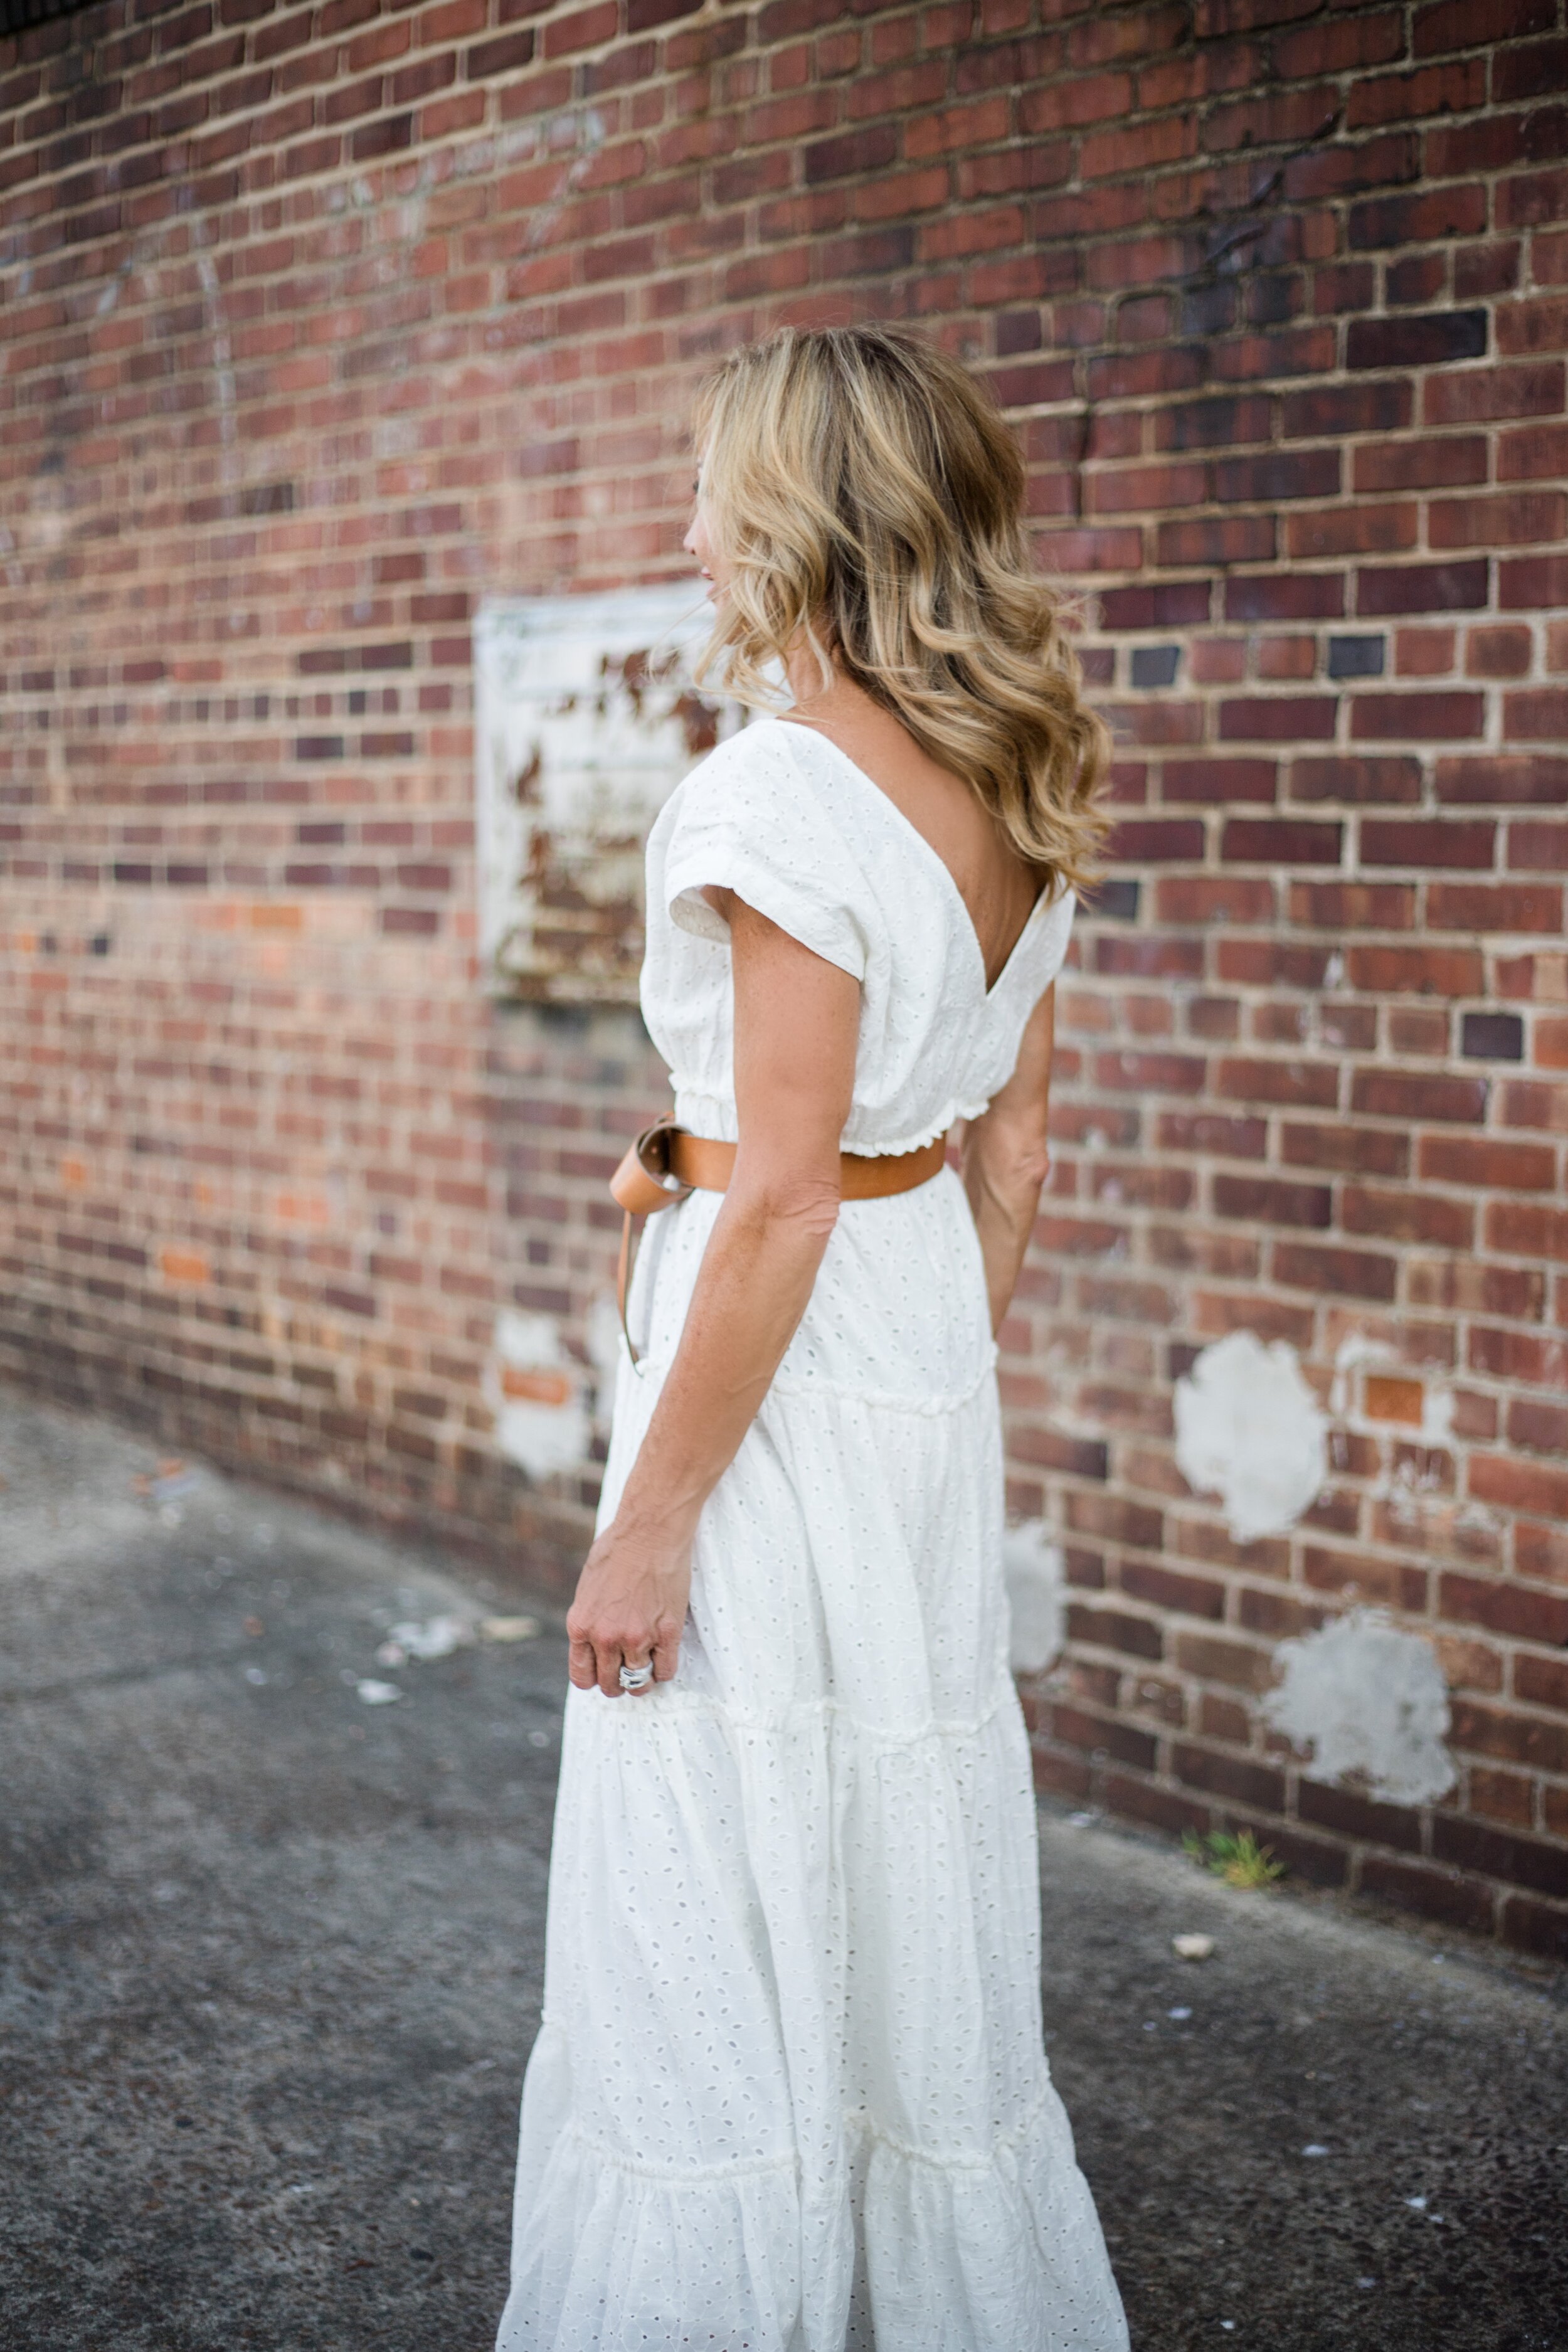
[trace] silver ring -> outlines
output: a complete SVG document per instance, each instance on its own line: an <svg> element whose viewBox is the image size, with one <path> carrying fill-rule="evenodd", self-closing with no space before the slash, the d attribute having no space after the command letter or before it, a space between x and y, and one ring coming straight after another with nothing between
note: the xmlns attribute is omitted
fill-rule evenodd
<svg viewBox="0 0 1568 2352"><path fill-rule="evenodd" d="M632 1693L645 1691L655 1679L651 1663L633 1666L623 1663L619 1670L618 1680L623 1692Z"/></svg>

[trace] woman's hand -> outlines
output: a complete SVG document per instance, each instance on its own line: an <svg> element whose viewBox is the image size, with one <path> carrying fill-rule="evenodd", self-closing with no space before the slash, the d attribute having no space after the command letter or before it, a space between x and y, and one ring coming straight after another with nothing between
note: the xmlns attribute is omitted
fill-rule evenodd
<svg viewBox="0 0 1568 2352"><path fill-rule="evenodd" d="M690 1543L664 1533L643 1532L618 1518L596 1538L584 1564L567 1622L570 1680L579 1689L597 1687L611 1698L623 1696L618 1675L623 1664L635 1666L652 1662L655 1681L667 1681L675 1675L690 1584Z"/></svg>

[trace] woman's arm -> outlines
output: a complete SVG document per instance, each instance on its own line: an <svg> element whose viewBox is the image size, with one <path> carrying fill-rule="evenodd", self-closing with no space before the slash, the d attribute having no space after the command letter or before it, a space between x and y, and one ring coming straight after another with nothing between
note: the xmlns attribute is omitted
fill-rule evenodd
<svg viewBox="0 0 1568 2352"><path fill-rule="evenodd" d="M612 1523L591 1548L567 1621L572 1683L618 1696L620 1663L652 1657L658 1680L674 1675L689 1587L691 1542L702 1505L740 1446L804 1312L838 1212L840 1138L851 1107L859 1011L859 985L732 894L708 893L730 924L734 999L734 1074L740 1139L733 1170L695 1283L681 1339Z"/></svg>
<svg viewBox="0 0 1568 2352"><path fill-rule="evenodd" d="M1042 998L1026 1028L1015 1072L984 1113L966 1128L962 1151L963 1176L981 1244L985 1270L993 1333L999 1331L1014 1291L1037 1211L1039 1194L1050 1166L1047 1139L1048 1092L1054 1036L1054 984Z"/></svg>

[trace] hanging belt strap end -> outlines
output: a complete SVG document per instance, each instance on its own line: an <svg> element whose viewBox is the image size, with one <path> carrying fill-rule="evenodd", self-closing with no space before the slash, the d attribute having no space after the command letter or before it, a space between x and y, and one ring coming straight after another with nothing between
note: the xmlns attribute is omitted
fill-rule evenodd
<svg viewBox="0 0 1568 2352"><path fill-rule="evenodd" d="M631 1337L627 1317L627 1301L632 1266L632 1221L676 1204L693 1189L674 1173L670 1164L671 1139L677 1131L672 1115L667 1115L644 1130L627 1150L610 1181L612 1196L624 1212L617 1271L616 1292L621 1325L631 1362L637 1367L640 1358Z"/></svg>

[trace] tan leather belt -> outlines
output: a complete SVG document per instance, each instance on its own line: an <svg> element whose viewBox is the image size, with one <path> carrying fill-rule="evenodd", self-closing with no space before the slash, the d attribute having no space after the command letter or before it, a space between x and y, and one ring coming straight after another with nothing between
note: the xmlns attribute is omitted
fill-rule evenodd
<svg viewBox="0 0 1568 2352"><path fill-rule="evenodd" d="M723 1192L731 1179L737 1147L732 1143L693 1136L666 1116L643 1131L625 1155L609 1185L613 1196L624 1213L617 1274L617 1299L624 1335L633 1365L639 1361L626 1320L633 1220L677 1203L695 1189ZM918 1188L939 1173L946 1161L946 1134L913 1151L894 1155L840 1154L840 1193L847 1202L889 1197Z"/></svg>

